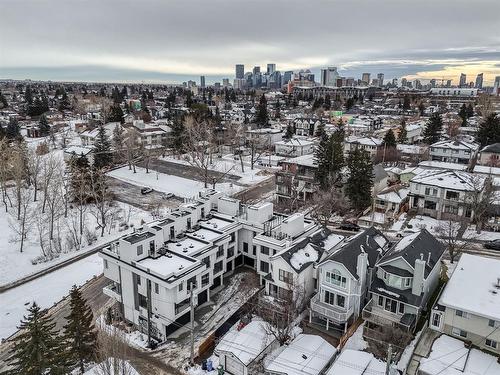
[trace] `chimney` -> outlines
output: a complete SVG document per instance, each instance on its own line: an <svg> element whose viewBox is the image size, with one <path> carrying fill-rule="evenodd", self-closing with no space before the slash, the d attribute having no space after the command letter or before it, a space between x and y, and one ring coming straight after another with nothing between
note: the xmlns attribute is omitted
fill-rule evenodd
<svg viewBox="0 0 500 375"><path fill-rule="evenodd" d="M419 296L420 296L423 290L423 286L425 275L425 271L426 263L424 259L423 261L423 254L420 254L420 258L415 261L414 267L414 271L412 287L412 294Z"/></svg>
<svg viewBox="0 0 500 375"><path fill-rule="evenodd" d="M360 294L364 293L366 282L368 267L368 256L367 254L361 246L362 252L358 255L357 259L356 272L358 274L361 287L361 289Z"/></svg>
<svg viewBox="0 0 500 375"><path fill-rule="evenodd" d="M431 252L428 252L428 255L427 264L430 265L431 256Z"/></svg>

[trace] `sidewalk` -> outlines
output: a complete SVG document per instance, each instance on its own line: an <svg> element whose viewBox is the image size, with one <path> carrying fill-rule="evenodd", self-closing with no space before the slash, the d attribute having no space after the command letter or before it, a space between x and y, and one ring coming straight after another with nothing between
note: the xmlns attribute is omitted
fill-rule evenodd
<svg viewBox="0 0 500 375"><path fill-rule="evenodd" d="M421 338L418 343L410 360L406 373L408 375L416 375L418 368L420 364L420 360L424 357L428 357L430 350L435 339L442 334L438 332L427 327L422 334Z"/></svg>

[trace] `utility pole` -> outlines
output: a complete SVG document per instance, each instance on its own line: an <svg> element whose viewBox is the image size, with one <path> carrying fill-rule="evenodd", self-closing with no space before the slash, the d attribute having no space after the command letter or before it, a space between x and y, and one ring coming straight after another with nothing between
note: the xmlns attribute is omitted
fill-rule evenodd
<svg viewBox="0 0 500 375"><path fill-rule="evenodd" d="M388 346L387 359L385 375L390 375L391 370L392 354L392 344L389 344Z"/></svg>
<svg viewBox="0 0 500 375"><path fill-rule="evenodd" d="M190 286L190 319L191 323L190 342L190 360L191 364L194 364L194 311L193 290L193 284L191 281Z"/></svg>

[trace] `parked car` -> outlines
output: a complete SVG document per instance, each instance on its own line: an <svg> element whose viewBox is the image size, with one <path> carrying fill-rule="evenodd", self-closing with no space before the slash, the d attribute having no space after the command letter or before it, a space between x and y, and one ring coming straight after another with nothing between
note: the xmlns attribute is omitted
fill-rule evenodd
<svg viewBox="0 0 500 375"><path fill-rule="evenodd" d="M484 244L483 246L487 249L498 250L500 250L500 239L496 239L485 243Z"/></svg>
<svg viewBox="0 0 500 375"><path fill-rule="evenodd" d="M148 187L145 187L141 188L141 194L146 195L144 194L148 194L154 191L153 190L153 189Z"/></svg>
<svg viewBox="0 0 500 375"><path fill-rule="evenodd" d="M349 222L344 222L339 225L338 229L349 231L353 231L356 232L360 230L360 226L357 225L357 224Z"/></svg>
<svg viewBox="0 0 500 375"><path fill-rule="evenodd" d="M174 196L174 194L172 193L165 193L163 194L162 195L162 199L168 200L169 199L173 198Z"/></svg>

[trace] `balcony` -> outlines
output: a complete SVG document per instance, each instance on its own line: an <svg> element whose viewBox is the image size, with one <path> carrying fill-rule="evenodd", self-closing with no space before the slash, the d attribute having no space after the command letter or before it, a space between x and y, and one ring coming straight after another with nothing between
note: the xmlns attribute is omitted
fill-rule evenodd
<svg viewBox="0 0 500 375"><path fill-rule="evenodd" d="M347 322L353 313L353 308L352 306L346 309L336 306L331 305L321 301L319 292L311 300L311 310L315 313L319 314L329 319L334 321L336 323L341 324Z"/></svg>
<svg viewBox="0 0 500 375"><path fill-rule="evenodd" d="M379 326L397 326L403 329L407 330L413 327L416 318L414 314L407 314L399 315L395 313L383 309L375 304L374 305L373 298L364 308L362 312L362 318L365 320L375 324Z"/></svg>
<svg viewBox="0 0 500 375"><path fill-rule="evenodd" d="M122 299L120 293L120 288L119 284L113 283L103 288L103 293L108 296L112 298L121 303L122 301Z"/></svg>

